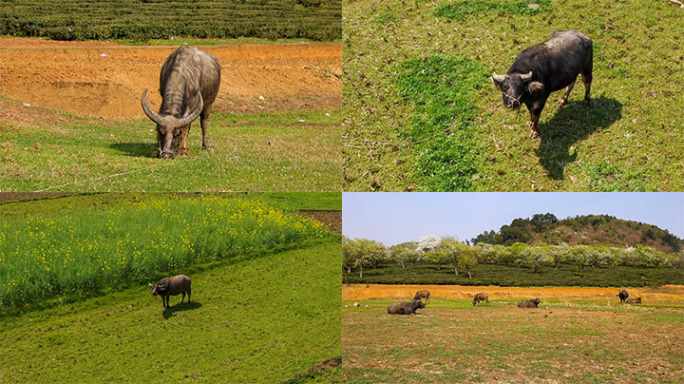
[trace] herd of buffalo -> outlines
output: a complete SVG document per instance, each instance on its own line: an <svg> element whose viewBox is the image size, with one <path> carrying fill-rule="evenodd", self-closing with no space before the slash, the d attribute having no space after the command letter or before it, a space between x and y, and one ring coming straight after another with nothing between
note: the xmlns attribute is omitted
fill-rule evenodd
<svg viewBox="0 0 684 384"><path fill-rule="evenodd" d="M417 309L425 308L431 293L426 290L419 290L414 296L413 300L410 302L399 302L393 303L388 306L387 311L390 314L402 314L406 315L415 314ZM621 303L636 304L642 304L641 297L629 299L629 293L623 289L617 295L620 299ZM538 308L540 301L539 297L531 300L522 300L516 305L520 308ZM472 302L473 306L477 305L480 302L484 302L489 305L489 295L486 293L476 293Z"/></svg>

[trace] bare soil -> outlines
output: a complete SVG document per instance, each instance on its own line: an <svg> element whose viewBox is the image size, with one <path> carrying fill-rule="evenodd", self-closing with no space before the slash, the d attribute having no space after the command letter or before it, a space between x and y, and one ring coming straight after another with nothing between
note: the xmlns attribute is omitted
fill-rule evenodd
<svg viewBox="0 0 684 384"><path fill-rule="evenodd" d="M11 120L41 121L48 115L40 109L48 108L107 119L135 118L144 116L140 106L140 95L149 86L148 98L153 108L158 109L161 101L158 91L160 70L165 60L177 46L128 46L110 42L68 42L37 39L1 38L0 43L0 95L31 105L19 105L0 100L0 119ZM217 45L199 47L217 56L222 66L222 84L213 110L223 112L243 112L277 110L318 109L341 107L342 97L341 64L342 44L316 44L304 43L274 44Z"/></svg>
<svg viewBox="0 0 684 384"><path fill-rule="evenodd" d="M303 210L299 213L304 216L310 217L326 225L333 232L341 234L342 232L342 212L333 210Z"/></svg>
<svg viewBox="0 0 684 384"><path fill-rule="evenodd" d="M482 292L489 293L489 300L505 300L531 298L562 300L601 300L620 301L616 296L620 289L615 288L571 287L508 287L486 286L434 285L402 285L351 284L343 286L343 300L391 299L411 299L418 290L426 289L431 292L430 299L472 299L475 293ZM684 303L684 285L667 285L660 287L629 288L630 297L642 297L644 303L651 302L675 302Z"/></svg>

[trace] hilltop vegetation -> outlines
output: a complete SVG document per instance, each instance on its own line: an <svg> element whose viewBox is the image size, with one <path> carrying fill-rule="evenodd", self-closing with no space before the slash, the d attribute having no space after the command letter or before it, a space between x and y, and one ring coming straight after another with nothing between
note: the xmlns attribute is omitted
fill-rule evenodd
<svg viewBox="0 0 684 384"><path fill-rule="evenodd" d="M492 231L486 231L470 241L474 244L483 243L506 245L511 245L517 242L533 245L601 245L615 247L636 247L637 245L648 246L663 252L676 252L684 248L684 241L676 236L656 226L639 222L619 219L608 215L583 215L559 220L551 213L545 214L536 214L531 218L518 218L513 220L511 224L502 226L498 232Z"/></svg>
<svg viewBox="0 0 684 384"><path fill-rule="evenodd" d="M101 0L73 0L69 1L47 0L4 1L0 13L0 35L10 35L20 37L46 37L57 40L112 39L139 40L166 39L171 36L205 38L223 38L252 37L274 39L288 39L335 40L341 38L341 0L248 0L234 1L228 0L208 1L186 0L121 0L117 1Z"/></svg>

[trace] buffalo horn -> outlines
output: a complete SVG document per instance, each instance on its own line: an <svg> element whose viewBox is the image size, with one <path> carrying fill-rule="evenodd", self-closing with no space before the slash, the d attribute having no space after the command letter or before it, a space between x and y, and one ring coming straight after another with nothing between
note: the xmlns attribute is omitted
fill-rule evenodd
<svg viewBox="0 0 684 384"><path fill-rule="evenodd" d="M499 75L495 73L493 73L492 78L494 81L498 83L503 82L506 76L504 75Z"/></svg>
<svg viewBox="0 0 684 384"><path fill-rule="evenodd" d="M521 74L520 76L523 81L526 82L530 80L531 80L532 76L532 71L528 72L530 73L525 74Z"/></svg>
<svg viewBox="0 0 684 384"><path fill-rule="evenodd" d="M203 107L203 99L201 93L198 93L200 100L199 104L197 109L188 115L177 120L178 121L174 124L178 127L182 127L188 125L198 117L202 111Z"/></svg>
<svg viewBox="0 0 684 384"><path fill-rule="evenodd" d="M161 124L162 118L160 115L153 111L151 107L149 105L147 100L146 95L148 88L146 88L142 94L141 100L141 104L144 111L147 116L153 121L158 124Z"/></svg>

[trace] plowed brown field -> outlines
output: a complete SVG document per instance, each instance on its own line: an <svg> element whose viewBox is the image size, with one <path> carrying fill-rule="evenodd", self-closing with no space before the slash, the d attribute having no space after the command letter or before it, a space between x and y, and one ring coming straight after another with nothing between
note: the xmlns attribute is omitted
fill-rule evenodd
<svg viewBox="0 0 684 384"><path fill-rule="evenodd" d="M154 109L159 107L161 99L158 93L160 69L164 61L177 46L128 46L110 42L67 42L36 39L0 38L0 94L31 105L84 114L109 119L144 117L139 101L142 91L149 86L148 97ZM275 109L318 109L341 106L342 95L341 66L341 44L311 44L307 43L273 44L214 45L199 47L217 56L222 66L222 84L213 110L225 112L242 112Z"/></svg>
<svg viewBox="0 0 684 384"><path fill-rule="evenodd" d="M619 289L615 288L571 287L513 287L479 286L437 285L378 285L352 284L343 286L343 300L390 299L411 299L417 290L426 289L431 292L431 299L470 299L478 292L485 292L489 294L490 300L507 300L537 297L541 299L571 300L575 299L598 300L602 299L620 301L616 296ZM630 297L642 297L645 302L684 302L684 285L667 285L660 287L629 288Z"/></svg>

